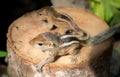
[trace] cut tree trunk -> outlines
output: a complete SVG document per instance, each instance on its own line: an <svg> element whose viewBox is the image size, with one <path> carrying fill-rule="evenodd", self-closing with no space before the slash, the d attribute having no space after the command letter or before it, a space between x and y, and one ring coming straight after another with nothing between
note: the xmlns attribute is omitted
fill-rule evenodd
<svg viewBox="0 0 120 77"><path fill-rule="evenodd" d="M7 48L9 60L9 73L10 77L108 77L109 71L110 60L111 56L112 48L113 43L112 38L106 40L96 45L94 45L83 47L81 48L79 56L77 58L78 62L74 64L70 60L71 55L60 56L56 61L45 65L43 68L43 72L40 73L35 70L35 65L37 65L41 60L45 59L48 55L45 54L40 50L33 47L29 44L29 41L39 34L42 33L50 31L42 25L39 15L39 11L41 10L37 10L32 12L31 12L24 15L19 18L12 23L9 28L7 35ZM61 13L65 13L71 16L77 25L82 29L89 33L91 37L96 35L104 31L109 28L107 24L102 20L98 17L90 13L83 10L78 9L69 7L55 7L56 10ZM53 31L55 32L64 33L64 32L69 26L70 25L65 22L54 22L59 26L57 30Z"/></svg>

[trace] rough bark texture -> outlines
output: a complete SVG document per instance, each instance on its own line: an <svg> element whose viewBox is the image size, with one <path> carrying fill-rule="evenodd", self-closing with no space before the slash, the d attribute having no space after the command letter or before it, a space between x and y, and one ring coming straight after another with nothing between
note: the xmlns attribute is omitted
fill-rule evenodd
<svg viewBox="0 0 120 77"><path fill-rule="evenodd" d="M43 67L43 73L38 73L40 72L35 71L35 65L37 64L43 59L47 57L47 55L43 53L38 49L33 48L30 44L29 46L29 41L36 36L41 33L49 31L43 27L41 22L39 18L39 10L26 14L16 20L10 25L7 36L8 37L7 42L7 48L9 55L9 71L10 77L108 77L109 67L112 48L112 39L105 40L105 41L96 45L88 46L81 48L80 52L79 57L77 57L78 62L76 63L75 64L70 61L70 55L63 56L58 58L55 62L47 64ZM77 25L79 25L80 28L86 31L90 34L91 37L96 35L102 32L107 29L108 29L108 25L103 21L97 17L93 15L88 12L79 9L68 7L56 7L56 10L61 13L65 13L71 16L74 20ZM55 22L59 27L55 32L63 33L69 26L69 25L64 22Z"/></svg>

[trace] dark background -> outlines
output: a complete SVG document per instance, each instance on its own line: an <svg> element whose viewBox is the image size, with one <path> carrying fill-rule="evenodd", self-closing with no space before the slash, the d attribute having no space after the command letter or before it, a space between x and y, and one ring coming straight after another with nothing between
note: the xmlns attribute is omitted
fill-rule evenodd
<svg viewBox="0 0 120 77"><path fill-rule="evenodd" d="M16 19L18 18L27 12L28 12L39 9L45 6L51 5L51 4L50 0L0 0L0 50L5 51L6 51L6 39L7 41L6 35L9 25ZM4 63L4 58L0 58L0 63Z"/></svg>

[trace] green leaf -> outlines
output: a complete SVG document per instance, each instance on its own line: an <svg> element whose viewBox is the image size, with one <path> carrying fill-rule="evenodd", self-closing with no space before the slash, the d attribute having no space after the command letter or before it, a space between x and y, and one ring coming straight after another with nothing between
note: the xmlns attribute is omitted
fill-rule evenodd
<svg viewBox="0 0 120 77"><path fill-rule="evenodd" d="M0 57L6 57L7 56L7 52L3 51L0 51Z"/></svg>
<svg viewBox="0 0 120 77"><path fill-rule="evenodd" d="M120 54L120 48L115 48L115 50L117 50Z"/></svg>
<svg viewBox="0 0 120 77"><path fill-rule="evenodd" d="M120 0L110 0L110 2L112 6L120 9Z"/></svg>
<svg viewBox="0 0 120 77"><path fill-rule="evenodd" d="M109 0L101 0L103 1L104 11L104 20L107 22L109 22L113 16L114 12L113 14L113 11L112 7L109 2L111 1Z"/></svg>
<svg viewBox="0 0 120 77"><path fill-rule="evenodd" d="M90 2L90 6L95 14L101 18L104 19L104 11L103 4L101 0L91 0Z"/></svg>
<svg viewBox="0 0 120 77"><path fill-rule="evenodd" d="M110 26L112 26L116 24L120 23L120 11L117 11L114 15L110 22L109 23Z"/></svg>
<svg viewBox="0 0 120 77"><path fill-rule="evenodd" d="M90 6L94 13L95 14L106 21L108 24L109 22L112 18L115 12L116 9L117 11L119 7L120 9L120 0L90 0L89 4L90 2Z"/></svg>

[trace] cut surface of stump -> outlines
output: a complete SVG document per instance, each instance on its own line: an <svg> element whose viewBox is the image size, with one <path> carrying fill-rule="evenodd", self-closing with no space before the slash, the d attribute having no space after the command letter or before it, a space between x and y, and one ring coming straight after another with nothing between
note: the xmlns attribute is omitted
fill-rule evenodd
<svg viewBox="0 0 120 77"><path fill-rule="evenodd" d="M45 59L48 55L47 55L40 50L31 46L29 43L29 41L39 34L42 33L47 32L50 30L46 29L46 26L43 26L39 13L42 10L37 10L32 12L31 12L24 15L19 18L12 23L9 28L7 35L7 49L9 57L9 71L10 77L107 77L109 70L109 63L111 55L112 47L112 39L108 39L96 45L92 45L84 47L81 48L80 52L79 57L77 57L78 62L74 64L75 63L72 63L70 59L71 55L60 56L56 61L45 65L43 68L43 72L41 73L35 71L35 65L37 65L41 60ZM96 16L86 11L74 8L68 7L55 7L55 8L58 12L67 14L72 17L75 22L79 27L88 33L89 33L91 37L96 35L104 31L109 28L107 24L102 20ZM55 21L54 23L56 24L57 28L54 32L64 33L69 26L70 25L65 22L63 22Z"/></svg>

